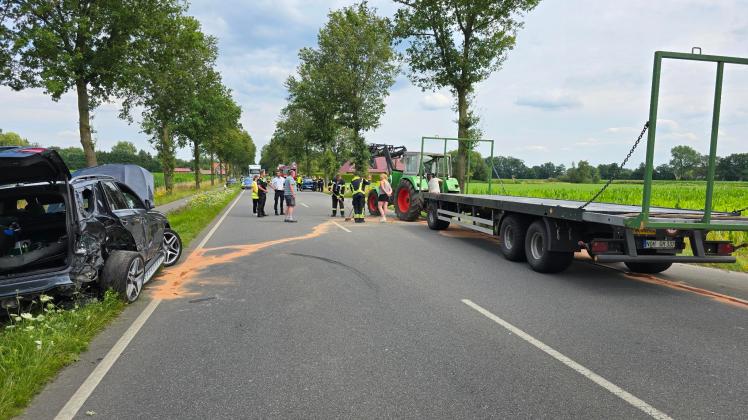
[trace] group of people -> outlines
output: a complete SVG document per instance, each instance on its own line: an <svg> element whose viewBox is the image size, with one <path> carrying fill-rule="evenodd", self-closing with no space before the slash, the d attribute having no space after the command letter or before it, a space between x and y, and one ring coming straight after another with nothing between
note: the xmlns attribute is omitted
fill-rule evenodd
<svg viewBox="0 0 748 420"><path fill-rule="evenodd" d="M281 171L277 171L275 177L268 183L264 170L260 175L254 175L252 185L253 213L260 217L266 217L264 208L269 190L274 190L274 207L275 215L286 215L285 222L295 223L297 221L293 216L295 206L296 196L300 183L295 170L291 170L288 176ZM364 223L367 192L367 187L371 185L371 174L366 179L357 175L350 181L353 209L353 218L356 223ZM340 175L336 175L334 179L328 184L332 200L332 217L336 217L339 210L340 217L345 217L344 197L346 190L346 183ZM386 222L386 214L393 192L387 174L382 173L379 177L379 190L377 206L380 216L380 222ZM428 173L427 175L429 192L439 192L441 180ZM314 191L324 191L324 182L319 178L314 181ZM285 214L283 207L285 202L286 208Z"/></svg>
<svg viewBox="0 0 748 420"><path fill-rule="evenodd" d="M276 171L275 177L268 182L264 169L259 175L254 175L251 186L253 206L253 213L258 217L266 217L265 208L267 195L270 189L274 191L274 207L275 215L286 215L284 222L294 223L298 221L293 216L298 188L297 178L295 170L291 170L289 174L287 175L281 171ZM284 212L284 203L286 207L286 212Z"/></svg>

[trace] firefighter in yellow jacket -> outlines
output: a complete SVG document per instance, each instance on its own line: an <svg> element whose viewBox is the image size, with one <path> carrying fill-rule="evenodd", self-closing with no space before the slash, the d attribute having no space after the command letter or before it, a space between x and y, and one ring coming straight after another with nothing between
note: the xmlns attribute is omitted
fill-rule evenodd
<svg viewBox="0 0 748 420"><path fill-rule="evenodd" d="M353 215L355 223L365 223L365 218L364 212L366 201L366 188L370 183L370 175L365 179L361 178L360 176L356 175L351 182L352 199L354 210L354 215Z"/></svg>

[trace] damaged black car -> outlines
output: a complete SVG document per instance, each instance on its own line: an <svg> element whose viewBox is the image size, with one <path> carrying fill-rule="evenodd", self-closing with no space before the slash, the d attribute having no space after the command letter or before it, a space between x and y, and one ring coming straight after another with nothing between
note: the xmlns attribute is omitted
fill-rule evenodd
<svg viewBox="0 0 748 420"><path fill-rule="evenodd" d="M144 169L134 165L106 165L77 172L73 177L55 150L30 147L0 147L0 302L4 308L14 306L18 297L49 293L69 294L85 288L93 288L102 291L112 288L127 302L135 301L145 285L161 267L175 264L181 255L182 245L178 234L172 230L166 217L153 209L153 176Z"/></svg>

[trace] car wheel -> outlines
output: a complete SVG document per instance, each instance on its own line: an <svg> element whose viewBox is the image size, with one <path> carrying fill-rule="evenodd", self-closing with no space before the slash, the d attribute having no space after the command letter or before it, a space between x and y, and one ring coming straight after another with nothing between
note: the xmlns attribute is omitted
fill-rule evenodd
<svg viewBox="0 0 748 420"><path fill-rule="evenodd" d="M182 244L181 237L173 229L165 228L163 236L163 248L165 257L163 265L167 267L174 265L178 262L182 252Z"/></svg>
<svg viewBox="0 0 748 420"><path fill-rule="evenodd" d="M104 290L111 289L118 293L120 297L126 302L130 303L137 300L143 287L145 271L145 263L143 259L137 252L116 250L111 252L105 263L101 278L101 285Z"/></svg>
<svg viewBox="0 0 748 420"><path fill-rule="evenodd" d="M574 252L553 252L548 249L550 241L547 233L545 224L543 220L536 220L527 229L525 241L525 253L527 261L534 271L545 273L557 273L565 270L572 263L574 256Z"/></svg>

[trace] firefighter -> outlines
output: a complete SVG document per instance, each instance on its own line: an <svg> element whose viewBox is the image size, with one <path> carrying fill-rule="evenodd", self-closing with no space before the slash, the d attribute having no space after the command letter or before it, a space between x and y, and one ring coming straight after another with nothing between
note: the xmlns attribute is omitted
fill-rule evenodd
<svg viewBox="0 0 748 420"><path fill-rule="evenodd" d="M330 188L331 192L332 202L332 217L336 217L337 207L340 206L340 211L341 217L345 217L344 202L345 184L340 175L336 175L336 176L331 182Z"/></svg>
<svg viewBox="0 0 748 420"><path fill-rule="evenodd" d="M365 223L364 212L366 201L366 188L370 183L370 174L367 179L364 179L357 175L356 175L351 182L351 190L353 194L352 198L354 210L354 215L353 215L355 223Z"/></svg>

